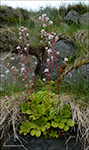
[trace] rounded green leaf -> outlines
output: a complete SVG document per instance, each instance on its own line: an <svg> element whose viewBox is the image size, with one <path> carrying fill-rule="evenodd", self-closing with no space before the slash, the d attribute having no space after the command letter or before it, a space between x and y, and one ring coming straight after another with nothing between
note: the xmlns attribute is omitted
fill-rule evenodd
<svg viewBox="0 0 89 150"><path fill-rule="evenodd" d="M73 125L73 121L70 117L67 121L67 124L72 127Z"/></svg>
<svg viewBox="0 0 89 150"><path fill-rule="evenodd" d="M65 124L63 129L65 130L63 131L68 131L69 130L69 126L66 124Z"/></svg>
<svg viewBox="0 0 89 150"><path fill-rule="evenodd" d="M40 129L39 131L36 131L36 137L40 137L41 133Z"/></svg>
<svg viewBox="0 0 89 150"><path fill-rule="evenodd" d="M45 124L45 128L49 129L50 127L50 123L47 122L46 126Z"/></svg>
<svg viewBox="0 0 89 150"><path fill-rule="evenodd" d="M46 127L44 126L42 126L41 129L42 132L46 131Z"/></svg>
<svg viewBox="0 0 89 150"><path fill-rule="evenodd" d="M62 118L61 121L61 122L66 123L67 121L67 119L66 118Z"/></svg>
<svg viewBox="0 0 89 150"><path fill-rule="evenodd" d="M32 114L32 111L31 110L27 110L26 112L28 115Z"/></svg>
<svg viewBox="0 0 89 150"><path fill-rule="evenodd" d="M37 130L32 129L34 130L31 130L30 134L33 136L35 135L36 131Z"/></svg>
<svg viewBox="0 0 89 150"><path fill-rule="evenodd" d="M64 128L64 123L62 122L60 122L58 126L61 130L62 129Z"/></svg>
<svg viewBox="0 0 89 150"><path fill-rule="evenodd" d="M51 124L54 128L58 127L59 123L53 121Z"/></svg>

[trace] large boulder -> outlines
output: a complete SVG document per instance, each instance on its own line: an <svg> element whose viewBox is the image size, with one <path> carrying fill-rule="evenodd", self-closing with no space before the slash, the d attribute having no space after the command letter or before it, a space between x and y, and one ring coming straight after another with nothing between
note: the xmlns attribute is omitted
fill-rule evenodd
<svg viewBox="0 0 89 150"><path fill-rule="evenodd" d="M81 66L80 68L72 70L72 71L68 73L64 79L64 81L72 83L73 82L78 82L80 80L84 79L88 81L89 81L89 62L86 64Z"/></svg>
<svg viewBox="0 0 89 150"><path fill-rule="evenodd" d="M88 12L86 13L85 13L79 16L80 23L83 24L87 24L88 26L89 22L89 12Z"/></svg>
<svg viewBox="0 0 89 150"><path fill-rule="evenodd" d="M75 57L77 53L77 46L71 41L69 41L65 39L60 39L62 40L57 41L54 46L55 52L55 54L58 52L59 52L59 55L55 55L56 56L56 60L58 67L59 69L60 67L63 63L64 58L67 57L71 60L69 61L73 61L73 60ZM46 61L45 58L41 64L40 71L39 69L39 74L41 77L41 78L45 76L44 73L44 71L46 67ZM56 79L57 75L57 71L55 63L54 64L53 73L53 77L55 77ZM49 69L51 73L51 71L52 65L50 62Z"/></svg>
<svg viewBox="0 0 89 150"><path fill-rule="evenodd" d="M69 24L71 23L78 24L79 20L79 17L77 12L73 10L72 10L69 12L68 13L64 18L65 22Z"/></svg>
<svg viewBox="0 0 89 150"><path fill-rule="evenodd" d="M12 66L16 67L17 75L18 80L25 83L26 85L26 82L21 80L23 79L23 75L21 75L21 68L25 67L24 66L24 65L23 63L21 64L18 63L23 62L22 58L21 58L19 54L7 52L2 52L1 55L0 62L1 60L0 69L0 80L1 78L0 83L1 86L3 82L4 83L9 84L10 82L15 83L16 83L16 79L14 78L14 74L12 73L11 68ZM37 58L33 55L30 55L30 61L32 72L32 74L35 78L35 70L38 62ZM28 77L30 81L31 79L31 74L29 69L29 65L27 61L28 60L28 56L25 54L26 59L25 60L27 71Z"/></svg>

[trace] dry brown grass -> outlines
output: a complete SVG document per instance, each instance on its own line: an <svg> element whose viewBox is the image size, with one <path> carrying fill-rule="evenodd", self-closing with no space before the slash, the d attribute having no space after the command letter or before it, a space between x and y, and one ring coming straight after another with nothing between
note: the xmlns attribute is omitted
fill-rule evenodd
<svg viewBox="0 0 89 150"><path fill-rule="evenodd" d="M16 130L18 126L20 123L20 119L17 118L20 117L20 109L19 105L21 101L21 96L17 94L18 95L12 95L10 99L4 98L6 97L1 97L0 104L1 102L0 108L1 106L0 111L1 116L0 119L0 130L1 136L0 134L0 139L2 142L1 141L2 146L3 148L3 146L8 139L8 138L12 137L11 136L13 132L16 137Z"/></svg>
<svg viewBox="0 0 89 150"><path fill-rule="evenodd" d="M89 142L89 106L87 103L85 106L85 102L79 99L78 98L77 102L75 101L73 95L68 95L64 93L65 94L62 94L60 98L61 100L61 107L64 103L68 103L71 107L72 118L74 122L75 120L75 124L77 125L77 138L76 136L77 140L79 137L80 142L84 145L85 149L88 150L89 146L88 148ZM58 96L56 95L55 99L58 100ZM74 129L75 131L75 127L74 125ZM70 136L71 138L71 135Z"/></svg>

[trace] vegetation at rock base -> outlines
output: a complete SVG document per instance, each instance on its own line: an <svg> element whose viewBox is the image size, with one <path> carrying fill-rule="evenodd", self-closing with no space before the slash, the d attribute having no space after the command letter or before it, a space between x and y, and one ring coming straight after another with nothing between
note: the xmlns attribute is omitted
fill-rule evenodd
<svg viewBox="0 0 89 150"><path fill-rule="evenodd" d="M52 27L51 28L53 32L56 32L59 37L60 38L64 38L70 40L70 39L74 42L75 42L78 47L78 51L77 55L75 59L72 63L68 62L71 69L71 64L74 68L76 65L76 60L78 63L78 58L82 59L89 55L89 53L88 46L86 42L89 37L88 36L88 24L81 24L81 23L77 25L72 24L68 26L64 21L63 17L72 9L76 11L81 15L89 11L89 7L82 3L71 6L70 4L66 9L64 6L58 9L47 6L46 8L40 8L38 12L29 11L19 8L15 9L11 8L13 7L1 6L0 11L0 22L1 32L0 30L1 35L0 37L1 43L0 48L0 52L5 51L10 51L15 52L17 45L24 46L24 43L19 40L18 29L21 25L27 27L27 30L29 34L29 39L28 41L30 45L29 52L34 54L35 55L40 59L40 53L43 52L44 54L44 49L43 45L39 42L41 40L40 35L41 37L40 29L41 31L41 24L38 19L41 14L46 13L51 19L54 22ZM75 82L75 78L73 82L60 81L60 91L62 96L63 94L65 99L64 102L65 104L67 97L65 96L65 92L70 98L68 99L72 109L75 109L76 114L79 119L80 122L76 122L81 126L83 126L83 129L79 128L83 135L84 131L87 131L88 123L87 119L88 114L87 110L89 103L89 82L84 78L80 78L79 76L79 80ZM12 82L9 88L7 83L3 83L2 87L4 87L4 90L0 90L1 98L2 100L6 94L11 95L12 95L12 99L11 102L10 100L8 101L12 104L12 100L13 100L16 108L16 113L21 113L19 109L18 110L19 104L18 100L19 101L21 102L21 98L19 94L19 90L18 90L16 85L12 86ZM44 86L43 88L44 83L42 80L38 79L35 82L36 92L40 91L40 89L43 95L42 89L43 90L44 90ZM30 128L31 132L31 135L35 135L39 136L41 132L42 131L43 131L45 135L46 130L44 128L40 128L38 131L34 130L39 128L34 125L35 127ZM58 127L58 123L51 122L49 118L49 125L48 123L46 127L46 118L45 121L45 125L46 129L50 125L55 128ZM51 88L51 92L57 94L57 85L56 87L54 82ZM72 119L69 123L69 125L66 120L65 122L67 125L67 129L64 128L64 124L62 124L62 129L68 130L70 125L71 127ZM77 36L76 33L80 33L79 32L84 34L83 40L82 40L81 40L82 36L77 40ZM21 128L21 134L23 131L26 135L28 132L28 128L27 128L26 132L23 126L24 126L24 122L21 124L23 124ZM20 86L21 92L22 92L27 89L20 82ZM50 135L52 138L54 134L56 138L58 133L52 133L50 129L50 131ZM33 114L27 110L26 111L26 112L29 116L29 119ZM11 105L6 104L12 112ZM26 98L26 102L28 101L27 97L27 93L26 92L25 98ZM76 120L75 114L73 112L73 118ZM86 121L84 122L83 123L84 119L83 117L87 114L85 118ZM80 116L78 116L79 114L77 113L81 110ZM38 115L38 120L43 121L39 117ZM2 107L5 107L4 106L3 101L2 103ZM80 109L77 107L77 103L79 105ZM27 121L27 127L30 125ZM77 108L75 108L73 104L75 104ZM4 114L3 108L2 109L2 113ZM74 97L71 97L68 95L72 95ZM8 114L4 117L8 117ZM87 135L87 133L85 138L86 140ZM84 42L82 44L80 41ZM83 110L84 112L84 116L83 114ZM33 119L34 121L34 117L33 115ZM6 108L5 111L7 112ZM31 122L34 123L34 122L36 121ZM18 97L15 96L17 95ZM23 112L23 107L22 110ZM86 109L86 114L85 111Z"/></svg>

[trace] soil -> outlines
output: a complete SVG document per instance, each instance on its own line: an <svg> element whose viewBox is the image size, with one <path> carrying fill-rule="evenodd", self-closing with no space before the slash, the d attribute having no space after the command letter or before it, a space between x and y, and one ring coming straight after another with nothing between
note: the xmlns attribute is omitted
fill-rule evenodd
<svg viewBox="0 0 89 150"><path fill-rule="evenodd" d="M78 138L73 137L69 139L69 135L67 133L65 136L57 138L46 138L42 135L39 137L37 137L33 136L33 137L28 134L29 135L23 136L25 135L18 135L19 140L13 136L9 139L5 145L4 144L3 150L83 150L83 146L82 145L77 139Z"/></svg>

